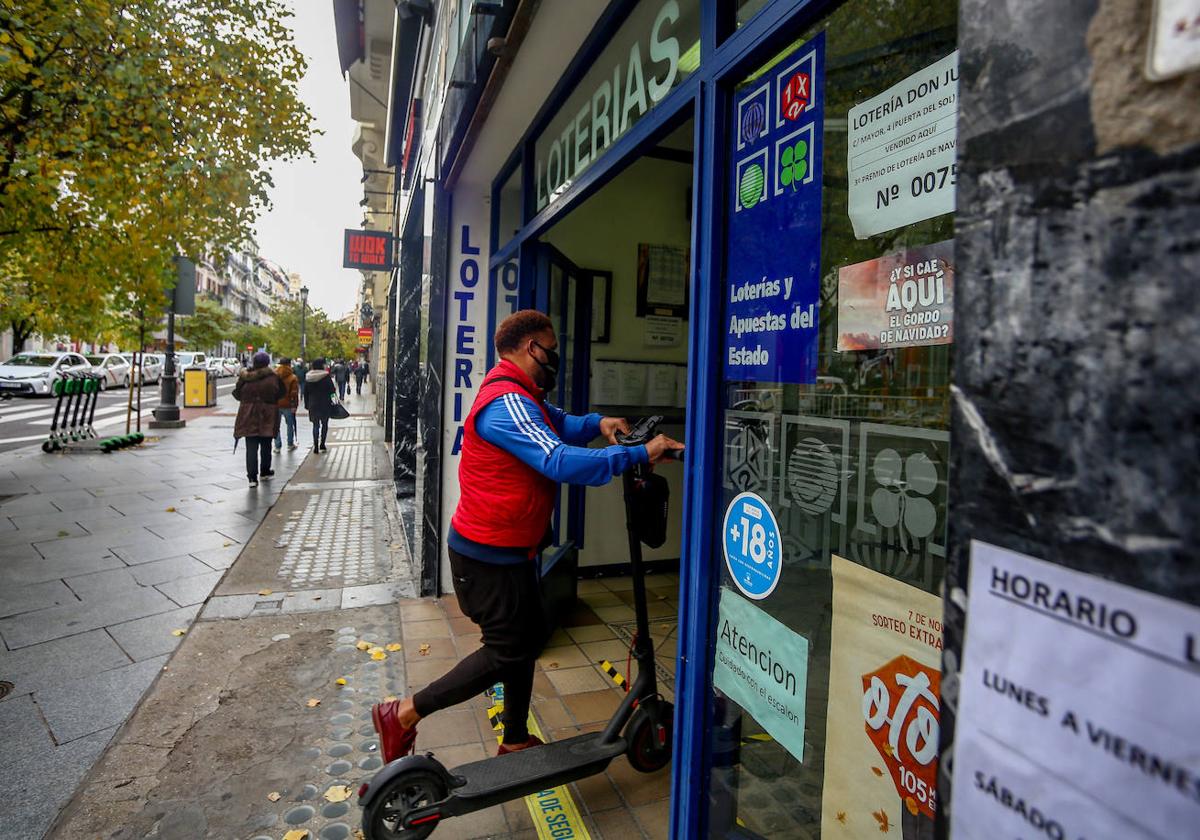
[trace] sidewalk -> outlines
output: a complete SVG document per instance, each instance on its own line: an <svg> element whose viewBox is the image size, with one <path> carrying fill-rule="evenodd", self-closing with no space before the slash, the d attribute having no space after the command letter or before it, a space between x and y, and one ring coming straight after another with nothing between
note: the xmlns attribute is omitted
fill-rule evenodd
<svg viewBox="0 0 1200 840"><path fill-rule="evenodd" d="M0 454L0 700L0 737L8 758L0 767L0 819L8 837L37 838L42 834L182 640L171 631L185 629L255 531L304 457L304 449L276 455L276 477L251 491L246 485L242 449L232 453L233 403L226 396L203 416L193 416L185 429L152 432L146 444L110 454L88 453L46 455L34 446Z"/></svg>
<svg viewBox="0 0 1200 840"><path fill-rule="evenodd" d="M334 426L327 455L309 455L215 590L150 691L63 811L49 837L186 840L204 837L281 840L288 831L307 831L306 840L341 840L355 836L362 816L352 793L382 765L369 708L385 696L403 696L430 681L478 644L477 628L458 611L455 599L416 599L404 530L394 516L389 461L372 420L357 417ZM623 672L633 616L629 580L582 583L582 602L549 643L535 679L534 716L546 737L559 738L597 729L619 701L620 694L595 662L608 657ZM669 769L645 777L633 771L622 757L604 774L562 789L578 812L575 837L614 840L666 837ZM494 755L497 737L488 720L489 698L482 697L423 721L416 746L450 765ZM438 829L438 837L535 839L536 796L455 820ZM673 684L676 577L650 579L654 640L665 655L659 660L664 693L670 700ZM382 651L360 651L361 641Z"/></svg>

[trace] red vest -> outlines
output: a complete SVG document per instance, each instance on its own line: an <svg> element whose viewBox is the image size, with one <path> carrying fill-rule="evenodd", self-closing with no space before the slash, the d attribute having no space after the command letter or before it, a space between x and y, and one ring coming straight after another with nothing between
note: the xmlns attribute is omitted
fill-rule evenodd
<svg viewBox="0 0 1200 840"><path fill-rule="evenodd" d="M459 466L460 498L451 522L455 530L465 538L485 545L509 548L529 548L532 553L544 536L554 508L557 484L507 452L480 437L475 428L475 417L490 403L507 393L516 393L532 397L542 407L543 393L518 366L502 359L486 376L464 424L464 435ZM547 424L554 427L543 406L542 412ZM506 380L499 377L511 377L521 383Z"/></svg>

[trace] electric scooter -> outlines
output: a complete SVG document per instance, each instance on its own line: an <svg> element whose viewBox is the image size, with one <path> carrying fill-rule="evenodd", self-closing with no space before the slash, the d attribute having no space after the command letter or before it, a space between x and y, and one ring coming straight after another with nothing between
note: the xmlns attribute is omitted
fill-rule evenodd
<svg viewBox="0 0 1200 840"><path fill-rule="evenodd" d="M424 840L444 819L470 813L602 772L614 758L624 754L636 770L647 773L661 769L671 760L673 707L657 690L654 647L649 631L641 543L649 534L665 532L666 499L652 500L646 490L651 474L650 466L638 466L622 475L637 628L632 654L638 665L637 677L604 730L447 769L432 753L401 757L385 766L359 788L359 805L364 809L363 830L366 840ZM649 442L662 418L655 416L641 419L628 434L617 437L622 445L633 446ZM669 453L680 459L682 452Z"/></svg>

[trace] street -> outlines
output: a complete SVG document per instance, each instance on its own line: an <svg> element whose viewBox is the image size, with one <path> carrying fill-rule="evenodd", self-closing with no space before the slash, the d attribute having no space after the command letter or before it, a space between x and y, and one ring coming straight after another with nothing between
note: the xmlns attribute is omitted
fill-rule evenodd
<svg viewBox="0 0 1200 840"><path fill-rule="evenodd" d="M47 397L16 397L0 402L0 452L27 446L35 446L46 439L54 415L56 399ZM116 433L124 430L129 395L126 389L110 389L100 394L97 402L94 427L100 432ZM143 432L152 408L159 403L159 386L145 386L142 392ZM217 381L218 403L231 392L236 380L230 378ZM136 404L137 394L135 389L134 398Z"/></svg>

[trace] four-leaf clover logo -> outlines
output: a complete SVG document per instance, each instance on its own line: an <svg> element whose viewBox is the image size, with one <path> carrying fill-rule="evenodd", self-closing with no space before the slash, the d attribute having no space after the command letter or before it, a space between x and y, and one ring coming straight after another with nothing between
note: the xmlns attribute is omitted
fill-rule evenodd
<svg viewBox="0 0 1200 840"><path fill-rule="evenodd" d="M795 192L798 183L803 181L808 171L808 144L806 140L801 139L794 144L783 149L780 160L780 181L785 187L790 185Z"/></svg>
<svg viewBox="0 0 1200 840"><path fill-rule="evenodd" d="M874 478L879 486L871 496L871 508L879 523L889 529L903 523L899 533L902 548L908 552L906 532L919 540L932 534L937 524L937 513L934 504L927 498L938 486L937 466L923 453L910 454L905 461L894 449L885 448L876 455L873 466Z"/></svg>

